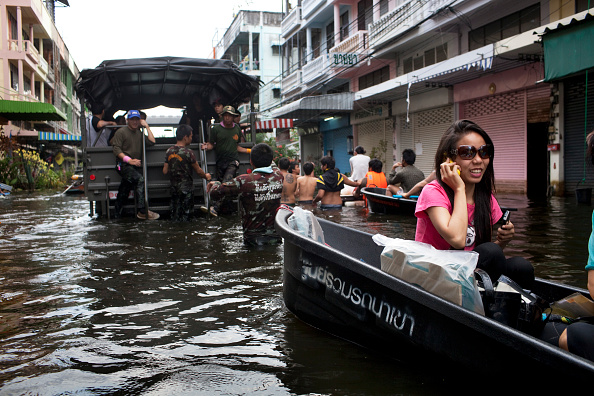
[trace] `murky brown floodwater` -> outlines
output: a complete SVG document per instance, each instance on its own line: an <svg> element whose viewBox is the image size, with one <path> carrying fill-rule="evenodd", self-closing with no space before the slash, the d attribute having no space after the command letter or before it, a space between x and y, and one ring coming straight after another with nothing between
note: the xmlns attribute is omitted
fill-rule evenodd
<svg viewBox="0 0 594 396"><path fill-rule="evenodd" d="M111 222L88 218L88 203L83 197L68 197L58 194L20 194L0 200L0 395L116 394L135 395L255 394L268 395L319 394L324 395L435 394L443 391L440 376L378 355L318 331L301 322L285 309L281 298L283 246L252 250L243 246L239 221L232 216L183 224L166 221L144 222L129 218ZM554 198L544 205L530 204L524 197L501 197L501 204L519 209L511 214L519 236L508 249L533 261L538 276L583 287L592 207L576 204L572 198ZM395 237L414 238L415 218L368 214L364 208L347 207L339 214L316 213L347 226Z"/></svg>

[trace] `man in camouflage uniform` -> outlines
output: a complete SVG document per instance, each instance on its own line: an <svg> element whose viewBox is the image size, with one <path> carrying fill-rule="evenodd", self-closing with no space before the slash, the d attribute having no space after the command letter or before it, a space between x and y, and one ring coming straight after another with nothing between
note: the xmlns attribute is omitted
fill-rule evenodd
<svg viewBox="0 0 594 396"><path fill-rule="evenodd" d="M190 125L184 124L178 126L176 131L177 143L166 151L163 169L163 174L170 176L170 182L171 202L170 207L171 219L175 221L188 221L190 215L193 211L193 199L194 193L192 173L193 168L199 176L207 180L211 179L210 174L205 173L197 163L195 154L188 146L191 144L193 136L193 129Z"/></svg>
<svg viewBox="0 0 594 396"><path fill-rule="evenodd" d="M238 196L240 207L245 244L254 246L281 243L281 238L275 231L274 223L276 212L280 204L283 185L283 178L278 169L271 167L273 156L272 149L263 142L252 147L250 155L250 162L253 168L252 173L241 175L227 182L209 182L208 189L213 199Z"/></svg>
<svg viewBox="0 0 594 396"><path fill-rule="evenodd" d="M216 176L218 180L224 183L230 180L236 176L239 166L239 153L249 153L249 149L247 149L238 145L241 134L241 130L240 126L234 123L234 119L238 114L233 106L225 106L222 110L222 120L211 128L209 142L202 144L202 150L215 150L216 164ZM226 207L222 201L215 200L212 207L210 209L210 213L215 217L221 209Z"/></svg>

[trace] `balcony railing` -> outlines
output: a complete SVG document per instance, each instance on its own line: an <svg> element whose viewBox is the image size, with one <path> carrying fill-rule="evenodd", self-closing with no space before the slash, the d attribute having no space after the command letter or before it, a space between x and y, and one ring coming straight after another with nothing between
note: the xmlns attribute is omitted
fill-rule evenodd
<svg viewBox="0 0 594 396"><path fill-rule="evenodd" d="M330 49L329 53L361 53L369 48L368 33L369 32L360 30L346 39L341 42Z"/></svg>
<svg viewBox="0 0 594 396"><path fill-rule="evenodd" d="M281 80L281 89L283 95L288 95L299 88L299 90L302 82L302 70L297 70Z"/></svg>
<svg viewBox="0 0 594 396"><path fill-rule="evenodd" d="M303 66L302 71L302 83L306 84L312 81L326 76L328 72L328 54L323 54L314 59Z"/></svg>
<svg viewBox="0 0 594 396"><path fill-rule="evenodd" d="M303 0L302 3L302 17L305 19L309 18L311 14L315 11L321 6L326 4L328 0Z"/></svg>
<svg viewBox="0 0 594 396"><path fill-rule="evenodd" d="M42 57L40 57L40 60L38 66L38 70L39 74L45 78L46 77L47 77L49 70L49 65L47 61Z"/></svg>
<svg viewBox="0 0 594 396"><path fill-rule="evenodd" d="M369 45L373 47L388 39L397 36L415 26L433 15L435 11L440 9L453 2L450 0L435 0L431 1L421 0L411 0L404 3L377 21L369 25Z"/></svg>
<svg viewBox="0 0 594 396"><path fill-rule="evenodd" d="M39 63L40 56L38 51L30 40L23 40L22 42L23 44L22 51L19 51L18 40L9 40L8 47L9 50L12 51L24 52L30 60L31 62L35 64Z"/></svg>
<svg viewBox="0 0 594 396"><path fill-rule="evenodd" d="M283 20L281 24L281 33L284 38L288 38L301 24L301 7L295 7Z"/></svg>

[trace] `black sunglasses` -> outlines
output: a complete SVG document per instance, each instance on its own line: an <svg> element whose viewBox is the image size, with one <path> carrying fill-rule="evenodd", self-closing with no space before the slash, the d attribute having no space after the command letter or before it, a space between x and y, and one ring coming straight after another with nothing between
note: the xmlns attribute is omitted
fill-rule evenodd
<svg viewBox="0 0 594 396"><path fill-rule="evenodd" d="M456 149L452 149L450 153L461 158L462 159L469 160L473 159L478 152L479 157L483 159L488 159L492 157L493 153L493 146L489 144L486 144L479 147L478 149L471 145L461 145Z"/></svg>

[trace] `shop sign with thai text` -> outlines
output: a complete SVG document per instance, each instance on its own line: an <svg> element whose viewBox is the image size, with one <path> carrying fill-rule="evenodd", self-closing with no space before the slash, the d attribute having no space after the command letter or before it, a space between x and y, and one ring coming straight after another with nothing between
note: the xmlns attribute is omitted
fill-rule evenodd
<svg viewBox="0 0 594 396"><path fill-rule="evenodd" d="M359 65L358 58L358 54L354 53L331 53L330 55L331 67L358 67Z"/></svg>

